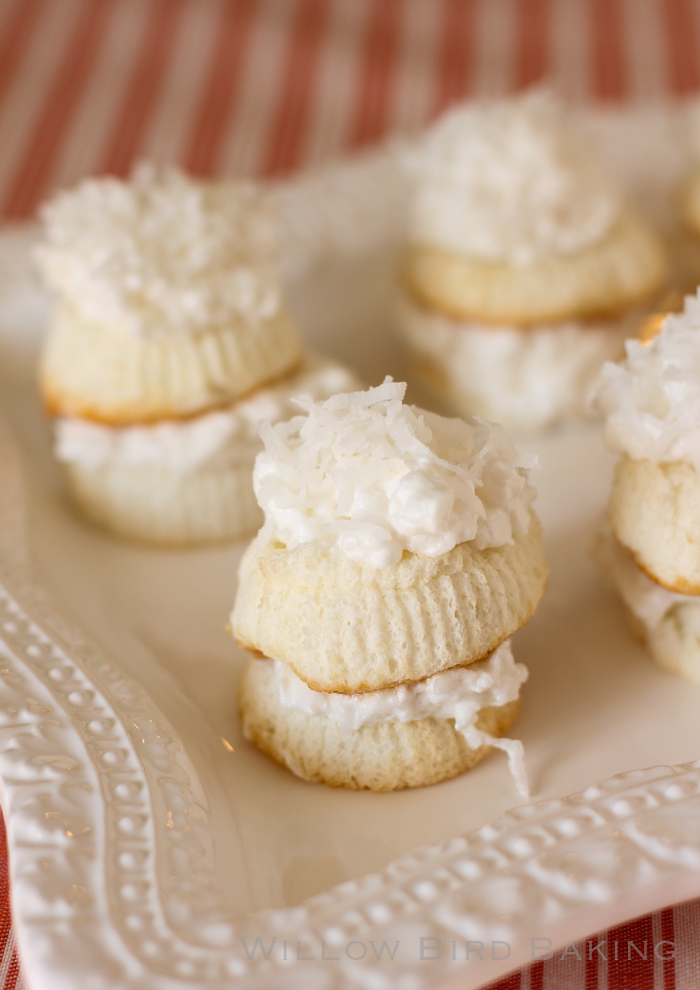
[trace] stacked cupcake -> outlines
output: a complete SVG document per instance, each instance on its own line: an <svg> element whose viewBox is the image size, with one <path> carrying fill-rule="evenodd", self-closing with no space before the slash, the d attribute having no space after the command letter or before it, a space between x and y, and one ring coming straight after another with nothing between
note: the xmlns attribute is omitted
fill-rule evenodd
<svg viewBox="0 0 700 990"><path fill-rule="evenodd" d="M161 175L144 168L129 183L110 178L86 181L44 207L45 241L36 251L46 281L56 295L41 366L41 388L48 412L56 418L56 455L65 464L73 498L88 518L123 536L170 545L226 540L257 528L262 518L252 492L252 465L260 447L255 428L257 418L285 418L290 395L302 390L320 398L356 383L341 367L316 359L304 361L300 339L284 306L274 269L276 250L273 217L262 194L248 184L207 185L193 182L174 170Z"/></svg>
<svg viewBox="0 0 700 990"><path fill-rule="evenodd" d="M242 560L231 626L235 638L256 656L247 666L240 692L240 711L246 737L299 776L337 786L388 790L437 782L468 770L494 746L505 749L519 788L526 791L521 744L501 737L516 716L520 686L528 672L513 661L509 637L530 618L543 592L547 570L525 465L500 427L440 417L403 404L405 385L387 381L380 387L315 402L308 397L299 403L305 414L262 431L266 450L257 457L254 487L266 522Z"/></svg>
<svg viewBox="0 0 700 990"><path fill-rule="evenodd" d="M664 283L666 265L660 242L623 202L616 190L566 123L560 107L548 94L538 91L514 100L451 110L434 125L410 161L414 185L403 271L399 327L413 354L417 373L461 414L479 413L511 429L531 430L583 413L604 360L621 358L624 339L632 333L642 307Z"/></svg>
<svg viewBox="0 0 700 990"><path fill-rule="evenodd" d="M621 595L635 630L645 641L654 659L663 667L700 682L700 291L696 297L686 297L683 314L667 316L656 336L648 340L629 340L625 361L604 366L596 404L606 416L606 441L611 450L621 455L616 467L609 506L609 533L602 534L597 551L605 570Z"/></svg>

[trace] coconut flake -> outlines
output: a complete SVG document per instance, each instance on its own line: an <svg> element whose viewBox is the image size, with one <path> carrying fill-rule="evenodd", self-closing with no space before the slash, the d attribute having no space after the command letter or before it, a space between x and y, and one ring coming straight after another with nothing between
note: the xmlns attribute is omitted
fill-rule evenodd
<svg viewBox="0 0 700 990"><path fill-rule="evenodd" d="M500 426L476 419L471 422L445 418L403 403L406 385L387 378L381 386L366 391L337 395L321 403L307 396L295 401L306 413L274 427L264 423L260 430L266 449L257 457L254 475L255 493L267 519L258 539L282 541L288 548L316 540L338 548L350 558L378 567L393 566L406 550L436 558L462 542L473 542L477 550L512 543L516 533L527 533L533 490L527 483L526 468L534 465L521 457Z"/></svg>

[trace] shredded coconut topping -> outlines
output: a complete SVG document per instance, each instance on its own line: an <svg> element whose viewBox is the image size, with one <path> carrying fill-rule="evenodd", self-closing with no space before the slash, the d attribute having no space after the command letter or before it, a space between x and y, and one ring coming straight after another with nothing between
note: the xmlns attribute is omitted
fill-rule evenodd
<svg viewBox="0 0 700 990"><path fill-rule="evenodd" d="M468 745L475 750L486 744L503 749L508 755L509 767L521 795L528 797L527 779L524 766L522 743L517 740L497 738L477 728L476 724L479 714L484 708L503 705L518 698L520 687L528 678L527 668L513 659L510 640L506 640L484 660L439 672L423 680L369 692L352 694L329 693L314 691L287 665L274 660L280 702L283 707L299 710L308 715L326 717L336 722L343 733L351 733L364 727L386 722L409 722L425 718L454 719L456 731L462 733Z"/></svg>
<svg viewBox="0 0 700 990"><path fill-rule="evenodd" d="M606 417L606 441L611 450L627 454L631 459L649 460L655 463L688 460L700 472L700 289L695 296L686 297L683 313L666 316L658 335L649 341L631 339L626 342L626 359L618 364L606 363L603 368L595 404Z"/></svg>
<svg viewBox="0 0 700 990"><path fill-rule="evenodd" d="M523 460L500 426L475 419L473 423L443 417L403 404L406 385L387 378L382 385L364 392L341 393L321 403L307 396L294 400L306 413L278 426L260 425L266 450L257 456L254 474L255 493L267 519L258 539L280 541L290 548L315 539L337 547L350 558L378 567L393 566L406 550L436 558L463 542L473 541L477 549L512 543L514 534L527 532L533 491L527 483L526 469L536 462Z"/></svg>
<svg viewBox="0 0 700 990"><path fill-rule="evenodd" d="M443 115L427 134L416 154L408 157L408 169L415 173L417 187L410 222L410 239L415 242L431 244L484 260L526 266L541 260L578 251L603 239L620 212L620 198L585 146L567 126L562 108L549 93L538 90L516 99L455 108Z"/></svg>
<svg viewBox="0 0 700 990"><path fill-rule="evenodd" d="M142 338L160 338L218 328L237 318L260 322L274 316L280 305L278 284L273 272L276 251L274 221L268 202L253 185L246 183L207 184L193 181L172 168L159 174L150 166L141 166L129 182L110 177L85 180L72 190L58 194L42 211L46 240L34 254L48 285L70 303L85 320L110 325Z"/></svg>
<svg viewBox="0 0 700 990"><path fill-rule="evenodd" d="M343 366L321 357L310 356L299 373L273 386L256 391L250 398L236 402L233 406L181 421L166 421L142 426L112 427L76 418L58 419L55 424L55 454L59 461L97 468L103 465L158 465L179 474L223 468L233 465L249 465L251 472L255 457L262 447L258 426L262 420L275 423L294 415L293 397L301 392L324 400L340 390L354 388L359 384L355 375Z"/></svg>

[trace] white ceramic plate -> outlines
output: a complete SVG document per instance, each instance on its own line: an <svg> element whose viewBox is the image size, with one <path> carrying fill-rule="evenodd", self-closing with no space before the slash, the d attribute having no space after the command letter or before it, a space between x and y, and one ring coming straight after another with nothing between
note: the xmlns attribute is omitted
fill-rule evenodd
<svg viewBox="0 0 700 990"><path fill-rule="evenodd" d="M605 506L612 463L595 425L578 426L527 445L540 454L538 511L544 524L551 572L548 592L534 620L514 638L515 653L531 670L515 732L525 745L534 802L521 809L502 754L494 753L463 777L431 788L385 795L338 791L298 780L240 739L234 693L244 657L225 632L241 547L191 552L156 552L118 542L82 524L64 500L32 376L46 303L25 261L31 231L17 230L0 237L0 777L10 842L13 904L20 950L32 989L201 987L398 988L451 985L467 990L530 960L532 936L559 945L644 911L700 893L700 762L700 688L657 670L626 630L619 605L596 573L587 553L592 531ZM389 157L380 154L363 163L337 168L283 190L292 302L312 344L353 363L369 382L405 375L402 357L388 332L392 259L402 198ZM609 162L649 214L664 222L670 188L685 164L674 118L660 112L585 120ZM483 942L482 958L465 959L465 942Z"/></svg>

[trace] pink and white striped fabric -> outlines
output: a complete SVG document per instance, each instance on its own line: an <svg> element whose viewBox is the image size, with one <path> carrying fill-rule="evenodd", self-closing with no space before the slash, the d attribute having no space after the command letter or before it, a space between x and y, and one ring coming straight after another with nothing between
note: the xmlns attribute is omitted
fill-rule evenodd
<svg viewBox="0 0 700 990"><path fill-rule="evenodd" d="M483 988L483 990L696 990L700 985L700 955L698 951L698 933L700 929L700 900L693 900L647 915L595 934L582 941L559 947L552 955Z"/></svg>
<svg viewBox="0 0 700 990"><path fill-rule="evenodd" d="M393 132L414 132L452 102L469 97L505 95L545 80L573 103L662 101L694 94L700 87L700 0L0 0L0 219L29 219L45 196L94 172L125 176L139 159L176 164L198 176L233 175L276 177L369 146ZM574 951L535 964L492 985L495 990L695 990L700 984L700 900L661 911L581 943ZM0 990L23 989L11 928L6 838L0 815ZM612 948L616 944L648 945L646 956ZM661 942L673 943L675 955L661 958L652 949ZM595 948L606 938L610 951Z"/></svg>
<svg viewBox="0 0 700 990"><path fill-rule="evenodd" d="M4 819L0 813L0 990L29 990L22 976L12 928L12 923L10 903L10 885L7 840Z"/></svg>
<svg viewBox="0 0 700 990"><path fill-rule="evenodd" d="M197 175L239 174L275 177L377 141L390 132L415 130L455 100L471 96L505 94L546 79L571 101L649 101L693 93L700 85L700 0L0 0L0 215L7 219L29 218L45 195L90 173L126 174L137 159L178 164Z"/></svg>

